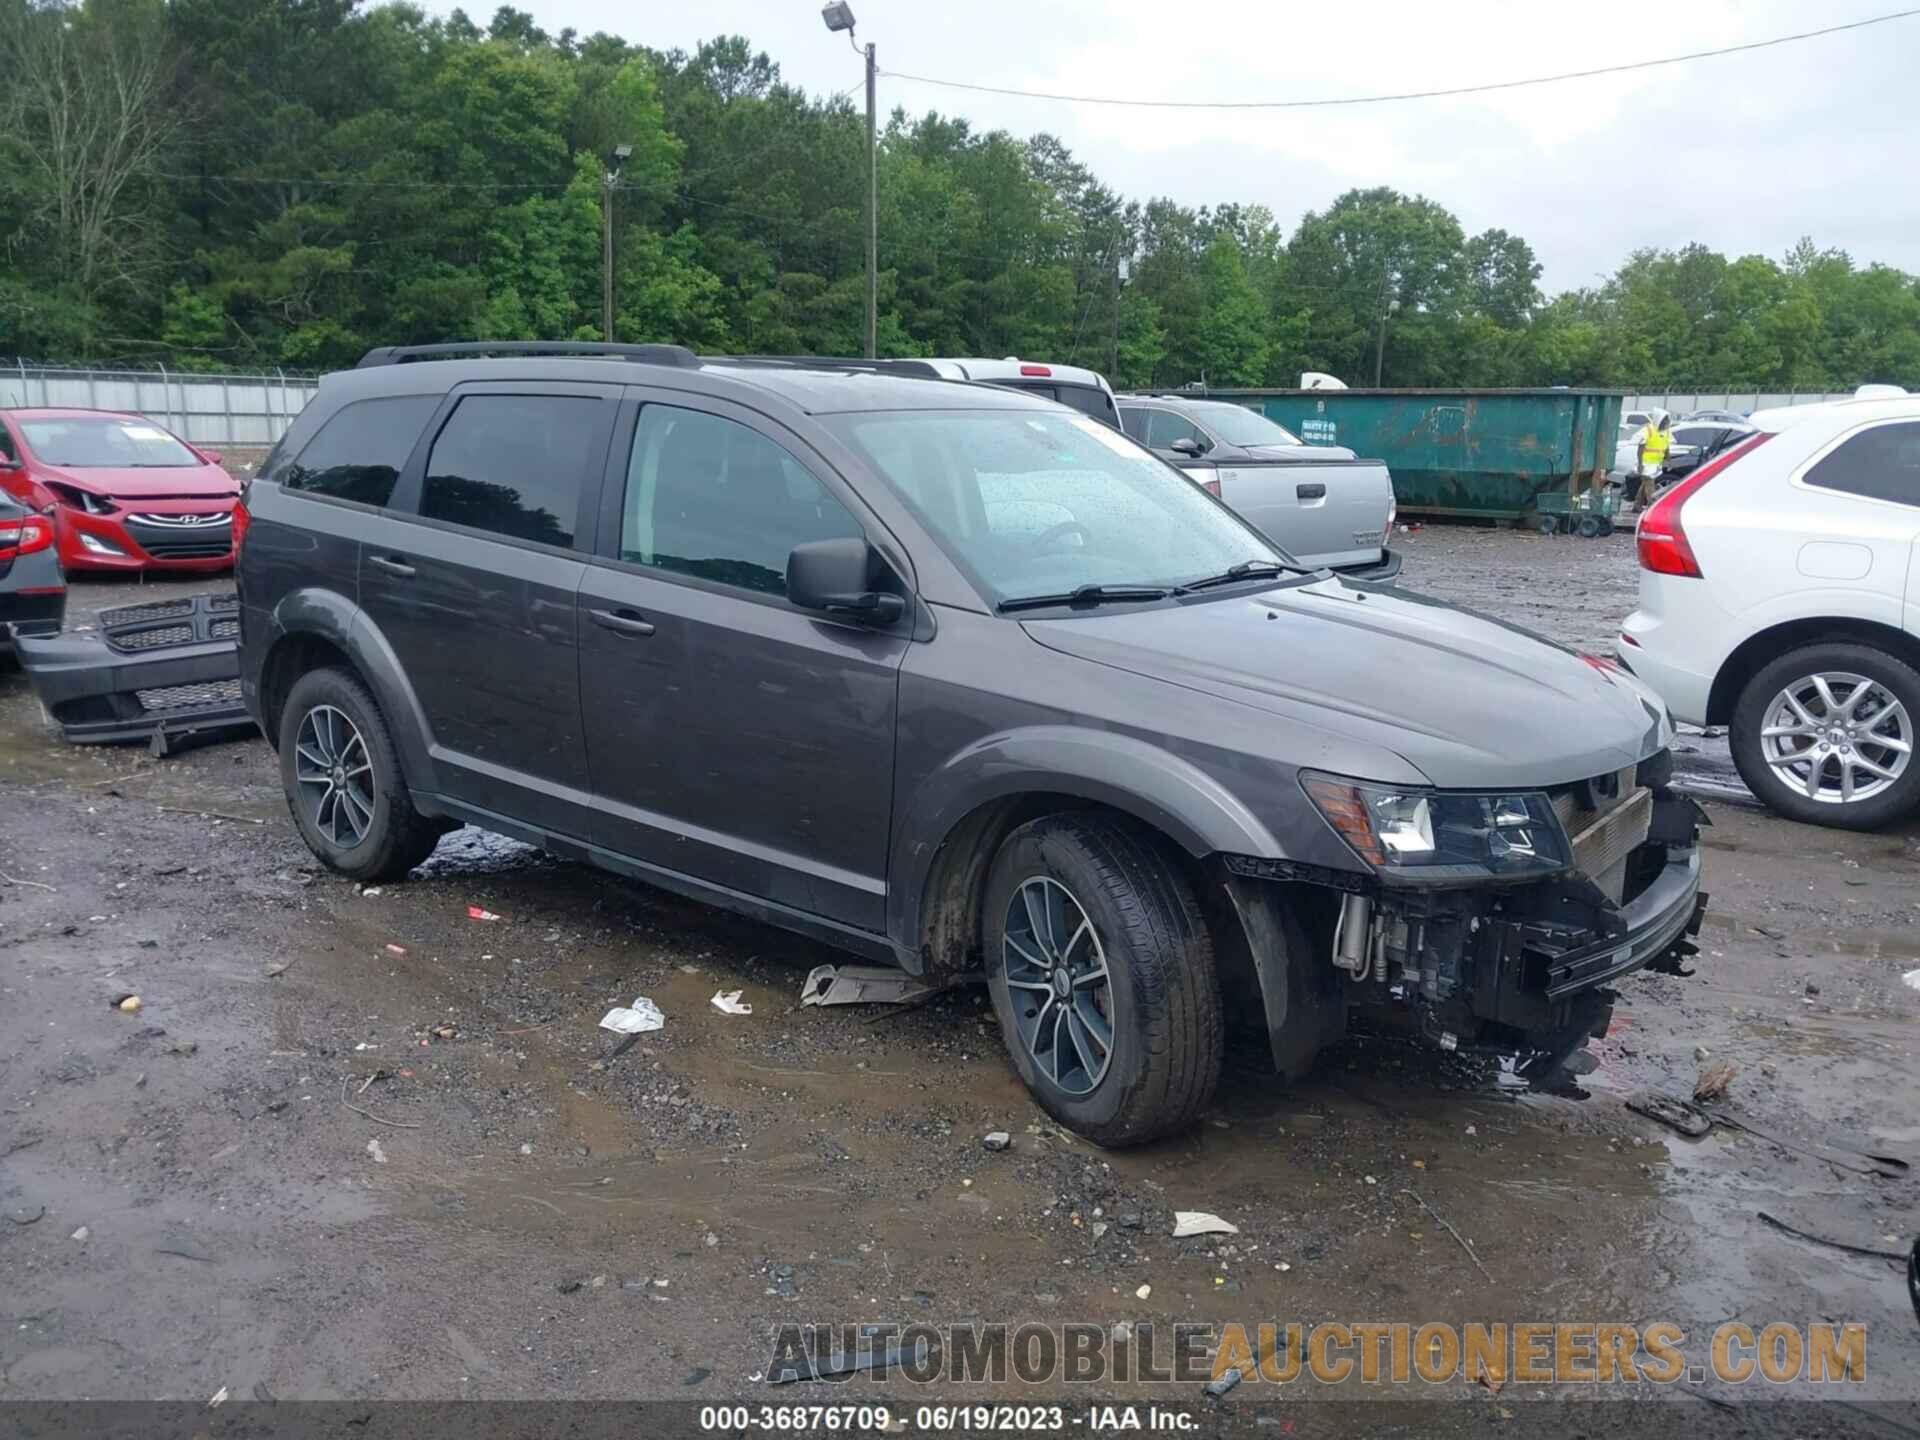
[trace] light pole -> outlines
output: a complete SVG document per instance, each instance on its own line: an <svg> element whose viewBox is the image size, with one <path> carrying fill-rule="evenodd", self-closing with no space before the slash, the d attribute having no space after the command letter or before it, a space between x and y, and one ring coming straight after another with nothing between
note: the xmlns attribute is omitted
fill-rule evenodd
<svg viewBox="0 0 1920 1440"><path fill-rule="evenodd" d="M864 53L865 69L866 115L869 165L867 212L867 273L865 319L866 352L868 358L877 358L877 229L876 46L870 42L862 48L854 38L855 21L850 6L843 0L834 0L823 8L822 18L830 32L846 31L857 53Z"/></svg>
<svg viewBox="0 0 1920 1440"><path fill-rule="evenodd" d="M632 150L630 144L619 144L613 148L603 173L603 252L602 325L603 341L614 341L614 278L613 201L615 185Z"/></svg>

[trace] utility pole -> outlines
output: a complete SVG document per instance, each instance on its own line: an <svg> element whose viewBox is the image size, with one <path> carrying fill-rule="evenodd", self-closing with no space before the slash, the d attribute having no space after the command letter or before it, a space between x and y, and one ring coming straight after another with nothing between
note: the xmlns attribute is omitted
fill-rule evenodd
<svg viewBox="0 0 1920 1440"><path fill-rule="evenodd" d="M1383 260L1383 268L1379 306L1380 314L1376 350L1376 360L1374 378L1374 388L1381 388L1383 372L1384 347L1388 318L1390 312L1389 293L1389 281L1391 277L1391 267L1388 261Z"/></svg>
<svg viewBox="0 0 1920 1440"><path fill-rule="evenodd" d="M877 358L877 175L876 92L877 70L876 46L869 42L865 47L866 124L869 155L869 181L865 329L867 358Z"/></svg>
<svg viewBox="0 0 1920 1440"><path fill-rule="evenodd" d="M611 343L614 339L614 234L613 203L616 184L624 164L633 149L630 145L622 144L614 147L603 172L602 216L603 220L602 335L604 341Z"/></svg>
<svg viewBox="0 0 1920 1440"><path fill-rule="evenodd" d="M868 168L865 338L867 358L877 358L877 54L875 44L860 45L855 38L855 18L849 5L843 0L831 0L822 10L823 22L831 33L846 32L856 53L864 55Z"/></svg>

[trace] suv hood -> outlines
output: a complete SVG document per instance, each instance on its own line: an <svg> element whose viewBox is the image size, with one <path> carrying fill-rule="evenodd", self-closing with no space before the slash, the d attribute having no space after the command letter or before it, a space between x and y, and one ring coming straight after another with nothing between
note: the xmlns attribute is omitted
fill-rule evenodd
<svg viewBox="0 0 1920 1440"><path fill-rule="evenodd" d="M213 465L169 467L103 467L69 468L38 462L33 466L38 477L105 497L131 499L188 498L234 498L238 493L238 485L223 468Z"/></svg>
<svg viewBox="0 0 1920 1440"><path fill-rule="evenodd" d="M1260 709L1390 751L1441 788L1535 788L1580 780L1635 763L1668 742L1671 730L1663 708L1630 677L1509 624L1404 591L1351 584L1332 578L1300 586L1145 610L1109 609L1081 618L1026 621L1026 633L1048 648ZM1196 707L1194 727L1205 734L1204 707ZM1311 769L1312 755L1283 757Z"/></svg>

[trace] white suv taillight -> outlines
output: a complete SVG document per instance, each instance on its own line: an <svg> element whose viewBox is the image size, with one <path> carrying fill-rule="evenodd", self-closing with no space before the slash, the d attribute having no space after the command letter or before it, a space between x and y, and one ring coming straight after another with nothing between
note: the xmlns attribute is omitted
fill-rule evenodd
<svg viewBox="0 0 1920 1440"><path fill-rule="evenodd" d="M1684 529L1681 512L1687 500L1711 479L1774 436L1763 430L1711 461L1663 493L1639 519L1636 535L1640 567L1655 573L1701 579L1702 573Z"/></svg>

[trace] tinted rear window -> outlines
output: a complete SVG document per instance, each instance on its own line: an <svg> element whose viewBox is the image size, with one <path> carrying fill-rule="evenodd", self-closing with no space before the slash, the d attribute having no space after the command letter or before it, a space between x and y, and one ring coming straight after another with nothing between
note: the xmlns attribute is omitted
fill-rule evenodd
<svg viewBox="0 0 1920 1440"><path fill-rule="evenodd" d="M1804 477L1808 485L1875 499L1920 506L1920 421L1881 425L1853 436L1813 466Z"/></svg>
<svg viewBox="0 0 1920 1440"><path fill-rule="evenodd" d="M1081 412L1118 428L1120 424L1112 398L1107 392L1096 387L1062 384L1057 387L1057 398L1063 403Z"/></svg>
<svg viewBox="0 0 1920 1440"><path fill-rule="evenodd" d="M589 454L600 435L598 408L604 402L585 396L483 394L464 397L434 441L428 457L420 508L421 516L563 548L572 544Z"/></svg>
<svg viewBox="0 0 1920 1440"><path fill-rule="evenodd" d="M386 505L418 437L439 403L439 396L414 395L376 398L347 404L325 422L292 464L273 477L284 488L377 506Z"/></svg>

